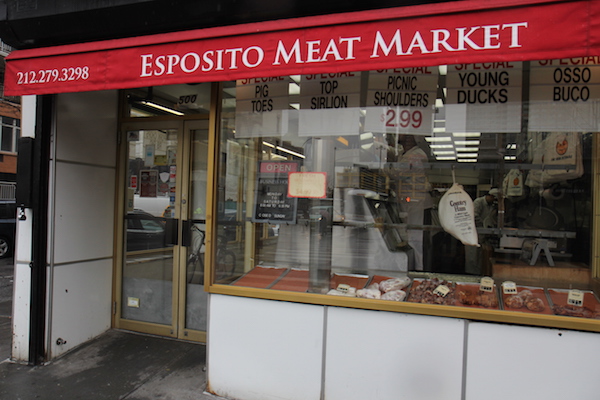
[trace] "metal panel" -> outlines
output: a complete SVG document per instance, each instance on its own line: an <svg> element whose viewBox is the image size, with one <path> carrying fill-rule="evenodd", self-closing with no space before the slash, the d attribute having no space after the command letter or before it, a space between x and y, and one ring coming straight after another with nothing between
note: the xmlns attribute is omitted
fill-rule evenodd
<svg viewBox="0 0 600 400"><path fill-rule="evenodd" d="M464 350L464 338L466 324L465 320L404 314L337 308L329 307L327 314L327 329L325 391L325 398L329 400L396 399L461 399Z"/></svg>
<svg viewBox="0 0 600 400"><path fill-rule="evenodd" d="M242 398L246 400L273 400L278 399L297 400L320 399L323 343L323 307L216 295L210 297L208 353L210 362L209 369L209 389L215 393L230 398Z"/></svg>
<svg viewBox="0 0 600 400"><path fill-rule="evenodd" d="M598 398L597 387L591 383L597 379L596 368L600 353L597 334L564 330L481 323L469 323L469 333L466 378L466 399L503 400L509 398L562 399L571 398L592 400Z"/></svg>
<svg viewBox="0 0 600 400"><path fill-rule="evenodd" d="M54 226L54 263L61 263L102 258L113 256L114 221L114 187L115 173L114 169L58 162L56 169L56 198Z"/></svg>
<svg viewBox="0 0 600 400"><path fill-rule="evenodd" d="M110 328L111 320L112 272L112 259L64 265L54 267L53 292L49 345L49 359L54 358L75 347L97 336Z"/></svg>
<svg viewBox="0 0 600 400"><path fill-rule="evenodd" d="M68 93L57 96L57 141L56 158L59 160L114 167L116 163L117 130L117 108L118 96L117 91L96 91L98 92Z"/></svg>

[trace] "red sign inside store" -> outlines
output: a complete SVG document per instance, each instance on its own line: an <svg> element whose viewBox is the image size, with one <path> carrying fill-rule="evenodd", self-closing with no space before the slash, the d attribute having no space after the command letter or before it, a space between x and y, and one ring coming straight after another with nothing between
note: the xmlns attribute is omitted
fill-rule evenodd
<svg viewBox="0 0 600 400"><path fill-rule="evenodd" d="M527 4L515 1L471 1L451 3L335 15L225 27L144 37L12 52L6 60L5 95L39 94L99 90L298 74L313 74L393 68L420 67L428 65L566 58L598 54L600 35L600 19L592 17L600 11L599 1L554 2Z"/></svg>

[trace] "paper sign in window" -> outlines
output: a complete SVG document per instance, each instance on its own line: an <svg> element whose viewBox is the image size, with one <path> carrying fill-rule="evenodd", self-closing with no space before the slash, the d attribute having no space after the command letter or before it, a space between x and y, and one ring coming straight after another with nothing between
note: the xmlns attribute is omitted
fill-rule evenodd
<svg viewBox="0 0 600 400"><path fill-rule="evenodd" d="M288 197L315 198L326 198L326 182L327 174L324 172L293 172L289 174Z"/></svg>
<svg viewBox="0 0 600 400"><path fill-rule="evenodd" d="M598 113L598 104L600 97L600 57L584 57L567 59L531 61L530 81L529 122L528 131L577 132L599 131L600 125L597 117Z"/></svg>
<svg viewBox="0 0 600 400"><path fill-rule="evenodd" d="M496 63L482 63L453 65L449 66L446 78L447 86L447 94L445 110L447 132L521 132L522 92L523 71L521 62L498 62Z"/></svg>

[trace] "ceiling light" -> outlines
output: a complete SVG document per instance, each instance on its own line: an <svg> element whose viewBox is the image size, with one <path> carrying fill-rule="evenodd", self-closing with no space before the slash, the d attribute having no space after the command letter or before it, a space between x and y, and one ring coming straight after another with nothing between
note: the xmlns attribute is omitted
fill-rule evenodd
<svg viewBox="0 0 600 400"><path fill-rule="evenodd" d="M445 148L447 149L449 148L453 148L453 145L451 144L432 144L431 143L430 148L435 149L441 149Z"/></svg>
<svg viewBox="0 0 600 400"><path fill-rule="evenodd" d="M439 136L435 137L425 137L425 141L430 142L447 142L451 141L451 137L447 136Z"/></svg>
<svg viewBox="0 0 600 400"><path fill-rule="evenodd" d="M512 155L514 156L507 155L505 157L504 155L504 160L511 161L512 161L516 160L516 156Z"/></svg>
<svg viewBox="0 0 600 400"><path fill-rule="evenodd" d="M361 141L372 140L373 138L373 133L371 132L368 132L360 134L360 139Z"/></svg>
<svg viewBox="0 0 600 400"><path fill-rule="evenodd" d="M457 145L461 145L465 146L472 145L478 146L480 143L480 141L478 140L456 140L453 142Z"/></svg>
<svg viewBox="0 0 600 400"><path fill-rule="evenodd" d="M457 159L457 162L477 162L477 159Z"/></svg>
<svg viewBox="0 0 600 400"><path fill-rule="evenodd" d="M478 132L454 132L451 134L455 137L480 137L482 133Z"/></svg>
<svg viewBox="0 0 600 400"><path fill-rule="evenodd" d="M290 154L301 158L305 158L305 156L301 154L291 150L284 148L280 146L276 146L276 149L286 152Z"/></svg>
<svg viewBox="0 0 600 400"><path fill-rule="evenodd" d="M435 150L437 151L433 151L433 154L437 156L438 155L445 155L454 154L454 151L452 150L445 150L439 151Z"/></svg>
<svg viewBox="0 0 600 400"><path fill-rule="evenodd" d="M478 154L479 153L461 153L457 155L462 158L477 158Z"/></svg>
<svg viewBox="0 0 600 400"><path fill-rule="evenodd" d="M456 160L456 157L454 156L439 156L441 157L436 157L436 160L441 160L439 161L446 160Z"/></svg>
<svg viewBox="0 0 600 400"><path fill-rule="evenodd" d="M179 116L184 115L184 113L175 110L161 105L159 104L148 101L140 101L140 103L153 108Z"/></svg>
<svg viewBox="0 0 600 400"><path fill-rule="evenodd" d="M458 152L477 152L479 151L479 147L457 147L454 149Z"/></svg>

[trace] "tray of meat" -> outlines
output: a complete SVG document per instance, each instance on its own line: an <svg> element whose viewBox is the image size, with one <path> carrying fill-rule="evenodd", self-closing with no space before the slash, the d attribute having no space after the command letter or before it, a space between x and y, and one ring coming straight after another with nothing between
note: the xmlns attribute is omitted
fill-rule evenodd
<svg viewBox="0 0 600 400"><path fill-rule="evenodd" d="M581 291L583 295L583 302L581 306L573 305L569 304L568 300L569 296L569 289L546 289L551 303L552 312L556 315L570 316L575 317L600 319L600 302L594 292L585 290Z"/></svg>
<svg viewBox="0 0 600 400"><path fill-rule="evenodd" d="M455 305L456 287L456 283L444 280L434 279L414 279L408 296L406 301L410 302L430 304L449 305Z"/></svg>
<svg viewBox="0 0 600 400"><path fill-rule="evenodd" d="M368 285L365 288L356 290L356 297L373 299L377 299L395 301L403 301L406 297L407 288L411 283L411 279L407 277L394 278L390 277L375 275L370 280Z"/></svg>
<svg viewBox="0 0 600 400"><path fill-rule="evenodd" d="M539 287L521 286L517 286L517 294L509 294L501 293L503 310L542 314L547 314L551 315L552 311L545 293L544 289Z"/></svg>
<svg viewBox="0 0 600 400"><path fill-rule="evenodd" d="M330 282L330 288L335 289L341 284L346 284L357 289L358 290L364 288L367 283L369 279L369 275L355 274L339 274L337 273L332 275Z"/></svg>
<svg viewBox="0 0 600 400"><path fill-rule="evenodd" d="M477 308L492 309L499 309L498 291L495 285L492 292L484 291L480 290L480 284L476 283L457 283L456 292L456 305L460 306Z"/></svg>
<svg viewBox="0 0 600 400"><path fill-rule="evenodd" d="M368 287L373 288L377 288L383 293L385 293L396 290L405 290L405 292L412 282L410 278L406 276L402 277L391 277L379 275L374 275L369 282Z"/></svg>

